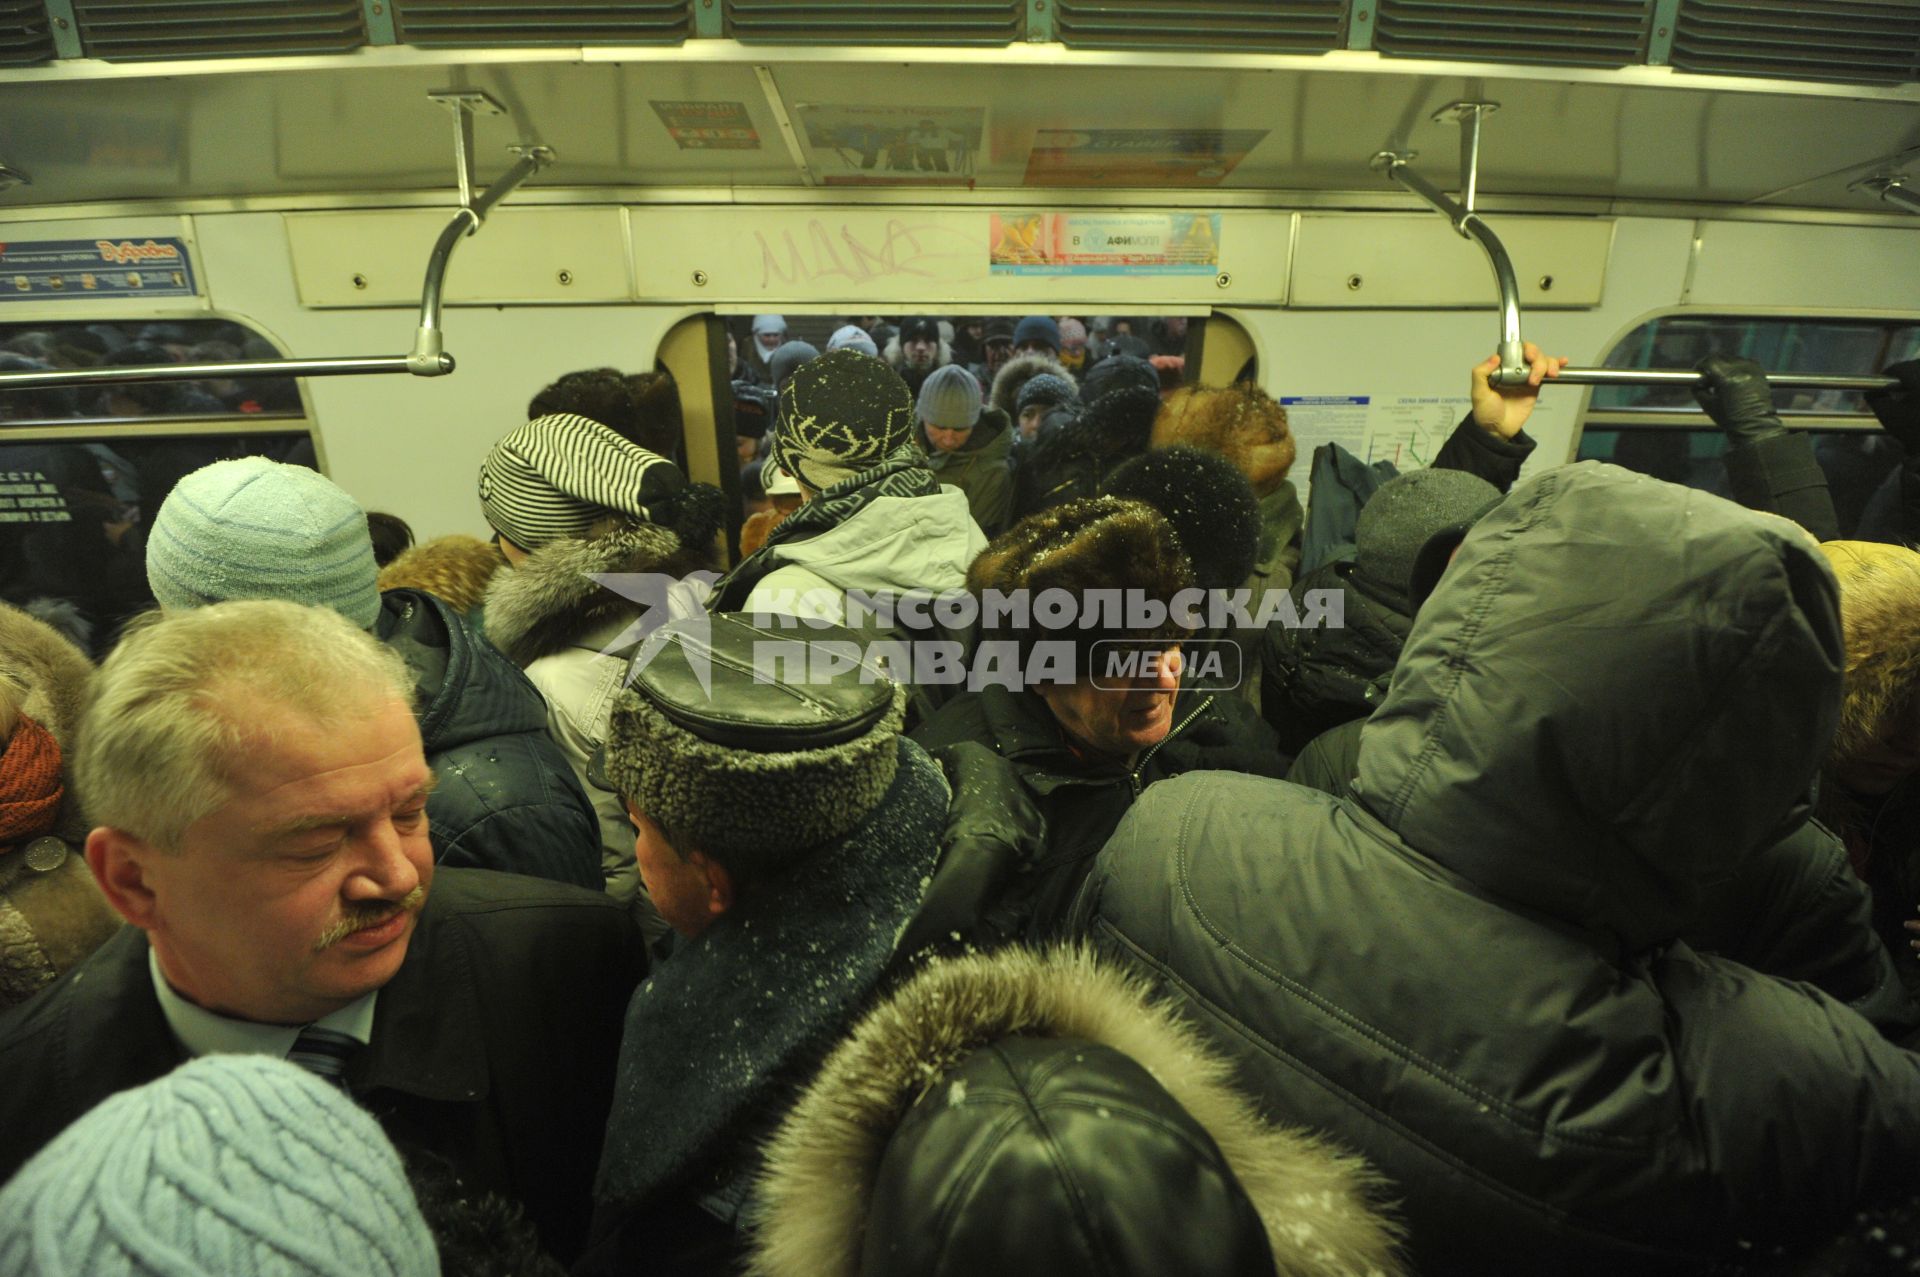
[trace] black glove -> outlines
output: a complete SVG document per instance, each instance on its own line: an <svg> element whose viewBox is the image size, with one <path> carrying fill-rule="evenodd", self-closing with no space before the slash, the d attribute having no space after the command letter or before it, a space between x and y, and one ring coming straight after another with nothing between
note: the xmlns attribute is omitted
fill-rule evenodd
<svg viewBox="0 0 1920 1277"><path fill-rule="evenodd" d="M1773 409L1772 393L1763 367L1749 360L1710 355L1696 366L1704 379L1692 388L1696 400L1733 443L1753 444L1785 433L1785 427Z"/></svg>
<svg viewBox="0 0 1920 1277"><path fill-rule="evenodd" d="M1906 448L1910 456L1920 456L1920 360L1910 360L1887 367L1885 374L1896 378L1900 384L1897 388L1867 392L1865 399L1885 430Z"/></svg>

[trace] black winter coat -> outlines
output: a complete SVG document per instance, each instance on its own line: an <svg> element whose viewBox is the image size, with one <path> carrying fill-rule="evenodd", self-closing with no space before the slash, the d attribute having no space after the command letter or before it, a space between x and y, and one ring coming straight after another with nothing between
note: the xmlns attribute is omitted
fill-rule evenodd
<svg viewBox="0 0 1920 1277"><path fill-rule="evenodd" d="M1686 1268L1752 1241L1834 1229L1870 1190L1920 1171L1920 1061L1826 993L1696 949L1681 937L1707 920L1702 902L1795 824L1837 718L1843 656L1834 578L1802 533L1709 496L1590 463L1550 470L1483 518L1416 621L1388 697L1361 733L1354 801L1233 775L1184 777L1149 792L1103 852L1075 911L1097 945L1148 969L1239 1063L1273 1117L1314 1127L1360 1151L1394 1182L1411 1226L1414 1267L1429 1277L1468 1272L1643 1273Z"/></svg>
<svg viewBox="0 0 1920 1277"><path fill-rule="evenodd" d="M1315 737L1344 722L1366 717L1380 702L1412 621L1369 595L1353 574L1353 563L1328 563L1296 581L1291 589L1297 615L1307 617L1306 593L1313 590L1338 590L1344 598L1341 626L1291 627L1271 622L1261 639L1262 715L1276 731L1282 752L1297 756Z"/></svg>
<svg viewBox="0 0 1920 1277"><path fill-rule="evenodd" d="M438 781L428 801L429 829L436 863L451 867L494 869L597 889L601 886L598 820L570 765L547 731L547 703L528 678L441 599L418 590L386 590L374 635L405 660L415 681L415 710L427 759Z"/></svg>
<svg viewBox="0 0 1920 1277"><path fill-rule="evenodd" d="M1276 749L1272 732L1245 701L1230 695L1184 692L1176 702L1169 736L1140 755L1133 767L1085 761L1073 751L1043 701L1034 693L990 685L953 699L912 734L915 740L934 753L968 740L989 746L1010 762L1046 826L1044 852L1018 867L992 915L1036 940L1057 935L1073 896L1091 867L1092 858L1139 795L1157 781L1192 770L1229 769L1276 777L1284 775L1288 762Z"/></svg>

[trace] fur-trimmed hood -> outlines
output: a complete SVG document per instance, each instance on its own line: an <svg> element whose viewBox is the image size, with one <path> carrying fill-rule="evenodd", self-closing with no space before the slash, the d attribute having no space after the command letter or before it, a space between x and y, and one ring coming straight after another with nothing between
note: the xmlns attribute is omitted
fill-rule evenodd
<svg viewBox="0 0 1920 1277"><path fill-rule="evenodd" d="M464 615L482 607L490 581L507 566L498 549L482 540L461 533L436 538L403 551L381 570L377 582L382 591L405 588L416 589L439 598Z"/></svg>
<svg viewBox="0 0 1920 1277"><path fill-rule="evenodd" d="M1877 542L1837 541L1821 545L1839 580L1846 653L1845 680L1841 716L1831 756L1835 763L1853 758L1873 744L1889 714L1905 706L1920 688L1920 550Z"/></svg>
<svg viewBox="0 0 1920 1277"><path fill-rule="evenodd" d="M1009 359L993 377L987 406L999 409L1011 420L1018 420L1017 402L1020 392L1033 377L1043 374L1056 376L1074 385L1079 384L1056 358L1035 352L1017 355Z"/></svg>
<svg viewBox="0 0 1920 1277"><path fill-rule="evenodd" d="M518 567L494 575L485 597L484 620L486 636L522 669L541 657L560 652L607 624L639 617L642 605L598 583L595 573L655 573L677 578L702 565L671 530L652 524L628 521L602 537L557 539L533 552Z"/></svg>
<svg viewBox="0 0 1920 1277"><path fill-rule="evenodd" d="M1150 1001L1147 986L1077 949L1046 954L1009 950L933 964L870 1014L828 1060L767 1149L750 1270L757 1277L852 1277L862 1272L869 1215L878 1191L907 1192L900 1177L878 1184L880 1166L910 1110L978 1050L1018 1039L1066 1039L1112 1050L1141 1067L1209 1138L1258 1213L1279 1275L1386 1274L1401 1270L1394 1252L1398 1231L1371 1199L1384 1185L1362 1160L1306 1133L1269 1125L1233 1086L1229 1067L1168 1009ZM965 1091L949 1083L948 1106L966 1103ZM1156 1194L1162 1185L1142 1184L1143 1195Z"/></svg>

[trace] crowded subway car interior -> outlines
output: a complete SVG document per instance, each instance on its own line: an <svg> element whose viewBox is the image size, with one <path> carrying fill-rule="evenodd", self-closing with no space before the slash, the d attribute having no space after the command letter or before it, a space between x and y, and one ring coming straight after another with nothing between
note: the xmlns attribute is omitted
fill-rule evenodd
<svg viewBox="0 0 1920 1277"><path fill-rule="evenodd" d="M0 1277L22 1274L1275 1274L1879 1274L1920 1270L1920 3L1886 0L0 0Z"/></svg>

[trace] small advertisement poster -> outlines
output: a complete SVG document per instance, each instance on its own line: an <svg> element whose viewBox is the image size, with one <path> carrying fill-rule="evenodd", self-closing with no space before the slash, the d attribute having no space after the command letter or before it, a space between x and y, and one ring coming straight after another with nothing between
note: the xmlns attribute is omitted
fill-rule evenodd
<svg viewBox="0 0 1920 1277"><path fill-rule="evenodd" d="M1092 130L1041 130L1036 134L1025 177L1027 186L1218 186L1266 135L1266 130L1175 129L1096 129Z"/></svg>
<svg viewBox="0 0 1920 1277"><path fill-rule="evenodd" d="M196 295L197 287L186 243L177 238L103 239L0 242L0 300L39 302L69 297L134 296L180 297Z"/></svg>
<svg viewBox="0 0 1920 1277"><path fill-rule="evenodd" d="M1216 272L1219 259L1220 214L1214 213L1077 213L1070 214L1017 212L992 213L990 231L990 271L996 275L1210 275Z"/></svg>
<svg viewBox="0 0 1920 1277"><path fill-rule="evenodd" d="M796 109L809 160L824 185L892 185L972 187L985 125L985 109L966 107L871 106L805 104Z"/></svg>
<svg viewBox="0 0 1920 1277"><path fill-rule="evenodd" d="M761 150L761 139L753 127L744 102L664 101L650 100L650 104L671 137L681 150Z"/></svg>

